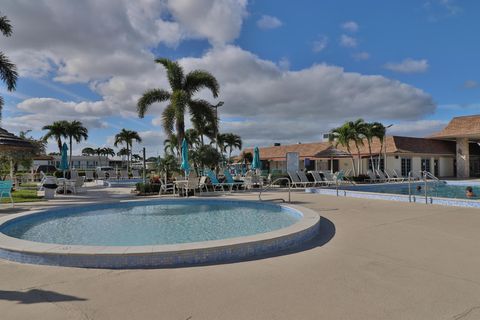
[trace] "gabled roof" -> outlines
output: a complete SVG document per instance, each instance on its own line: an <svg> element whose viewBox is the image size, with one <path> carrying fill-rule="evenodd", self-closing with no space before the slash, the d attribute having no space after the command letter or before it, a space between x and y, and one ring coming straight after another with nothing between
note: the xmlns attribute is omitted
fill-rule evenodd
<svg viewBox="0 0 480 320"><path fill-rule="evenodd" d="M429 138L446 139L451 139L459 137L475 138L480 139L480 115L473 115L469 116L465 116L457 117L453 118L445 128L441 131L430 136Z"/></svg>
<svg viewBox="0 0 480 320"><path fill-rule="evenodd" d="M384 148L387 154L409 154L413 153L420 154L445 155L455 155L455 143L450 141L445 141L432 139L408 137L396 136L386 136L384 143ZM317 143L311 143L264 147L259 147L261 160L284 160L287 152L299 152L300 159L311 158L309 159L324 158L328 158L321 154L323 153L333 145L328 142L321 142ZM371 146L372 154L379 154L381 151L381 143L379 139L373 139ZM359 145L360 152L361 156L366 156L370 154L367 142L365 139L363 145ZM357 153L355 144L351 143L349 147L352 154L356 157ZM340 145L335 147L341 151L347 152L347 148ZM253 149L245 149L244 152L253 152Z"/></svg>

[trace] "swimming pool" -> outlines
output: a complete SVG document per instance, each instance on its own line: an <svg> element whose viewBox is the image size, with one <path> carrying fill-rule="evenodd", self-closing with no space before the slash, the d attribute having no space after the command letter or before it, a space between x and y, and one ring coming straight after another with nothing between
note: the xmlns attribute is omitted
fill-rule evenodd
<svg viewBox="0 0 480 320"><path fill-rule="evenodd" d="M315 236L318 231L319 215L305 208L249 201L243 201L200 199L158 199L154 200L130 201L54 209L38 212L21 214L15 217L4 217L0 219L0 258L23 262L66 266L108 268L128 268L176 266L236 260L273 252L301 244Z"/></svg>
<svg viewBox="0 0 480 320"><path fill-rule="evenodd" d="M471 186L476 197L467 198L465 191L466 185L461 184L449 184L451 183L440 181L442 182L427 182L427 197L434 197L458 199L471 200L479 200L480 190L480 186L476 185ZM408 183L394 183L390 184L377 184L367 185L343 186L339 189L346 190L350 190L370 192L392 194L409 195L409 188ZM410 190L412 195L419 197L425 197L425 182L416 182L411 184ZM420 189L416 188L420 187Z"/></svg>

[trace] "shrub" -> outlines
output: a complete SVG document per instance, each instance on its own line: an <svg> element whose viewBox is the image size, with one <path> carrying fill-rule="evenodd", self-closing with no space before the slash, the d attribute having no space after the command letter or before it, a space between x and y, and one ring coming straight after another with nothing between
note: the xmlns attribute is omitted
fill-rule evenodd
<svg viewBox="0 0 480 320"><path fill-rule="evenodd" d="M158 194L160 190L161 184L157 184L145 183L147 184L141 183L137 183L136 186L136 191L140 192L139 193L139 195Z"/></svg>

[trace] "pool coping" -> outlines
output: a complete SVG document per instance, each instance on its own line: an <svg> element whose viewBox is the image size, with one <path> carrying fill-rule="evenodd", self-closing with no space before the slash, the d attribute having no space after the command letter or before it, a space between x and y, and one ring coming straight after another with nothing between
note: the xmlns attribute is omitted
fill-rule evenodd
<svg viewBox="0 0 480 320"><path fill-rule="evenodd" d="M405 202L414 203L421 203L425 204L425 196L420 194L411 195L411 199L408 195L389 193L381 193L369 191L350 190L344 189L338 189L338 196L373 199L374 200L384 200ZM453 198L435 197L427 196L427 204L463 207L476 208L480 208L480 200L472 200ZM337 189L317 188L306 188L305 193L313 193L337 196Z"/></svg>
<svg viewBox="0 0 480 320"><path fill-rule="evenodd" d="M0 258L19 262L63 266L102 268L131 268L166 267L201 264L242 259L260 254L270 253L301 244L317 235L319 229L320 215L314 211L300 206L288 204L277 204L283 208L294 211L301 216L300 220L288 227L264 233L242 237L189 243L158 245L134 246L93 246L52 244L29 241L8 236L0 231ZM9 216L0 218L0 227L7 223L19 218L49 212L49 209L24 212ZM182 198L181 201L230 202L241 202L265 204L265 202L246 200L220 199ZM138 202L145 203L162 201L159 199L137 199L112 202L112 204ZM85 207L80 205L74 207Z"/></svg>

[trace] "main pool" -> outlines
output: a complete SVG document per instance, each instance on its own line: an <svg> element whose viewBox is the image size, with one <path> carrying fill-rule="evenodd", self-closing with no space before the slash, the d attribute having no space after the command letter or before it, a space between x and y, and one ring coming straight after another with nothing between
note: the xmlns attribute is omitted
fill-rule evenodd
<svg viewBox="0 0 480 320"><path fill-rule="evenodd" d="M0 218L0 258L27 263L82 267L109 268L134 268L179 266L239 260L256 256L260 256L300 245L314 237L318 233L320 217L314 211L296 206L250 201L207 199L158 199L154 200L128 201L51 209L44 211L28 212L13 216Z"/></svg>

